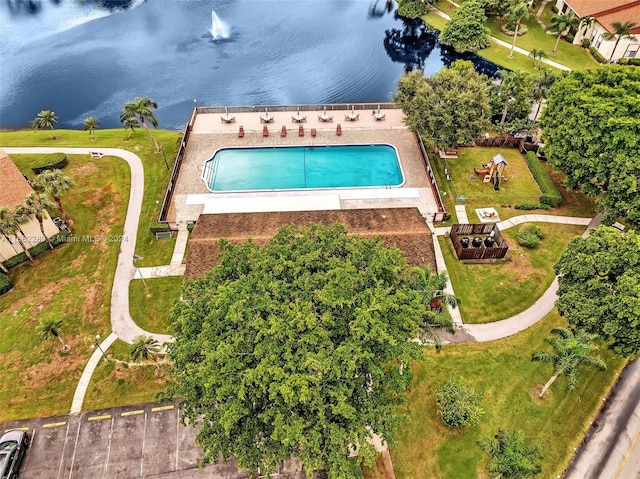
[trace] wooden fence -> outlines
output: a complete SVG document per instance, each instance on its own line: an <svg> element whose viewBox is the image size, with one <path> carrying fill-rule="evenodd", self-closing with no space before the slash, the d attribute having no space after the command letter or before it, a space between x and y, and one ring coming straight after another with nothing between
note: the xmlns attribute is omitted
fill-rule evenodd
<svg viewBox="0 0 640 479"><path fill-rule="evenodd" d="M440 222L444 221L447 213L443 203L435 176L432 168L423 142L418 134L414 134L422 155L423 163L425 167L435 199L437 204L438 210L434 215L433 222Z"/></svg>
<svg viewBox="0 0 640 479"><path fill-rule="evenodd" d="M495 223L485 223L483 224L455 224L451 227L450 236L453 245L459 260L479 260L504 258L508 250L508 246ZM484 241L479 247L474 247L470 244L466 249L462 245L461 239L468 235L479 237L482 235L486 237L493 234L494 244L490 247L485 246Z"/></svg>

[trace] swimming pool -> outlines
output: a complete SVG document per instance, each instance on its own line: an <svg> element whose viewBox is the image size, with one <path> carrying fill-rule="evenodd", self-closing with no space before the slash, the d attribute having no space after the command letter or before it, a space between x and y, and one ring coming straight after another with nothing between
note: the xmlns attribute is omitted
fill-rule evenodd
<svg viewBox="0 0 640 479"><path fill-rule="evenodd" d="M375 144L373 145L335 145L223 148L216 151L212 158L205 162L202 177L208 189L213 192L273 190L373 187L399 187L405 182L397 151L391 144Z"/></svg>

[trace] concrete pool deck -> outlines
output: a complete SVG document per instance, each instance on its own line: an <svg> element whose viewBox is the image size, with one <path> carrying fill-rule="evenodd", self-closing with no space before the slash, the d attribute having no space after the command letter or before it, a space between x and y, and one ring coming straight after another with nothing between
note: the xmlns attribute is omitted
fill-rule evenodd
<svg viewBox="0 0 640 479"><path fill-rule="evenodd" d="M295 111L269 112L275 119L273 123L265 124L260 121L263 111L231 113L237 120L233 123L223 123L220 118L224 113L197 113L193 123L193 127L186 146L184 158L174 186L172 200L168 209L167 222L179 227L189 222L195 222L202 213L260 212L277 211L299 211L302 202L308 210L404 207L416 207L428 221L438 210L416 138L404 125L402 111L398 109L384 109L386 120L376 121L370 108L356 107L355 111L361 115L358 121L344 121L344 116L351 110L326 110L334 118L334 122L324 122L317 120L323 110L300 110L300 115L308 117L306 123L294 123L291 118ZM292 190L239 193L210 193L201 178L204 162L212 156L218 148L244 146L263 146L367 144L386 143L396 146L405 178L404 186L397 188L363 188L296 191ZM280 132L283 125L287 128L287 135L283 138ZM304 136L300 137L297 130L301 124L304 129ZM342 129L342 135L338 136L335 131L339 123ZM269 136L263 137L263 126L268 128ZM237 136L241 125L244 131L244 137ZM311 128L316 128L316 137L311 137Z"/></svg>

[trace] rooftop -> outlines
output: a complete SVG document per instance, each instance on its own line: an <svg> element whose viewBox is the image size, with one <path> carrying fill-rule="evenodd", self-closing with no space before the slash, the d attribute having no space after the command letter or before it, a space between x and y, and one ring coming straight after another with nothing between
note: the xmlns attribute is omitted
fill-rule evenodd
<svg viewBox="0 0 640 479"><path fill-rule="evenodd" d="M33 191L21 172L9 156L4 151L0 150L0 207L7 207L12 209L18 205L23 204L25 197Z"/></svg>
<svg viewBox="0 0 640 479"><path fill-rule="evenodd" d="M568 5L573 9L580 18L588 16L593 17L611 33L616 33L612 26L613 22L619 22L632 21L638 25L630 32L636 34L640 33L640 0L565 0Z"/></svg>

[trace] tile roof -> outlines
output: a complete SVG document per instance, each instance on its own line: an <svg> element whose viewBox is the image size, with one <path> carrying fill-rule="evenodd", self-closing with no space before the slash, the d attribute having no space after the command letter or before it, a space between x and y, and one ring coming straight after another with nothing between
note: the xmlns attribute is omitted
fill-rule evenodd
<svg viewBox="0 0 640 479"><path fill-rule="evenodd" d="M417 208L383 208L379 209L358 209L323 211L256 213L210 214L201 215L189 239L187 251L185 278L190 279L202 276L218 263L218 238L226 238L233 243L243 242L249 237L259 245L263 245L284 225L292 223L299 225L307 225L313 222L321 222L328 225L337 222L345 224L349 233L364 236L380 236L388 247L395 246L402 250L410 266L421 266L430 265L435 271L436 267L431 232Z"/></svg>
<svg viewBox="0 0 640 479"><path fill-rule="evenodd" d="M15 164L8 155L4 151L0 150L0 207L6 207L13 208L18 205L23 203L26 196L33 191L31 187Z"/></svg>
<svg viewBox="0 0 640 479"><path fill-rule="evenodd" d="M612 22L621 22L630 21L635 22L637 25L630 33L640 33L640 0L564 0L576 13L581 18L588 16L596 18L600 24L604 26L610 33L614 33L612 26Z"/></svg>

